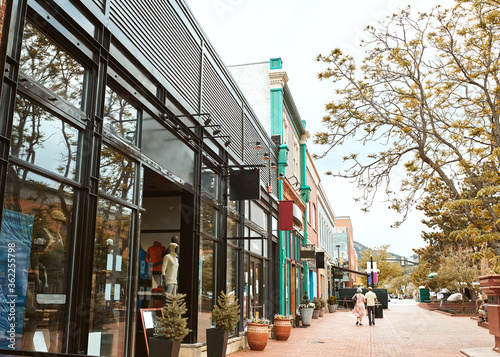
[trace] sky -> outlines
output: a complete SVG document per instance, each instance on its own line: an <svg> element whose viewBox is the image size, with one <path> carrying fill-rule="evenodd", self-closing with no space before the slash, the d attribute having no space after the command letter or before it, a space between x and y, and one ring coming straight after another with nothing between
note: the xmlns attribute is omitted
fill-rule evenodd
<svg viewBox="0 0 500 357"><path fill-rule="evenodd" d="M400 0L313 0L306 2L302 0L185 0L224 63L230 65L264 62L271 58L282 57L283 67L289 78L288 85L302 119L306 121L306 128L311 134L323 130L321 119L326 114L324 105L333 99L334 85L326 81L317 80L317 76L325 66L314 60L318 54L326 54L338 47L359 59L363 54L359 44L364 37L363 29L368 25L375 25L389 15L410 4L413 10L428 11L436 4L449 5L452 0L420 0L416 1ZM411 249L426 246L420 232L426 228L421 222L423 215L420 211L413 210L406 221L399 228L391 228L392 224L401 218L394 212L388 209L389 204L384 201L385 197L379 196L368 213L361 212L362 204L352 198L361 195L348 180L325 175L326 171L337 171L344 155L361 149L351 145L330 151L326 157L315 162L316 168L321 177L323 187L336 216L349 216L353 225L354 240L366 246L373 248L386 244L390 245L389 252L409 257L414 253ZM309 152L320 154L325 148L312 144L312 137L307 144ZM404 171L395 172L395 180L402 178ZM394 185L393 190L399 189Z"/></svg>

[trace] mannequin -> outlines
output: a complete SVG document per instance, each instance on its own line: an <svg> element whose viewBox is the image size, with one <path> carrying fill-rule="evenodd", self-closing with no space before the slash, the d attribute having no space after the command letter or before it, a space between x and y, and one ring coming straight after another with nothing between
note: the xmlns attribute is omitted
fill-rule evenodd
<svg viewBox="0 0 500 357"><path fill-rule="evenodd" d="M163 259L162 270L163 281L165 285L165 293L171 294L175 293L177 283L178 261L176 250L178 244L174 242L171 242L169 248L169 253L165 255Z"/></svg>

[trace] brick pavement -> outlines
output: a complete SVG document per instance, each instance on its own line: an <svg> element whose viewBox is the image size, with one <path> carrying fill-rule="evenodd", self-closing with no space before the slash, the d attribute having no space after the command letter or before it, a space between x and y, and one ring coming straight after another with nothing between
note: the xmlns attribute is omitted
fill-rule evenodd
<svg viewBox="0 0 500 357"><path fill-rule="evenodd" d="M477 326L477 322L469 317L453 317L434 311L425 310L413 304L390 304L389 309L384 310L384 317L376 320L376 326L369 326L367 317L364 318L363 326L355 326L356 319L350 311L338 311L332 314L325 313L323 318L313 319L310 327L304 328L294 328L288 341L278 341L271 338L266 348L263 352L247 350L230 354L231 357L246 357L257 356L261 357L284 356L318 356L325 357L329 356L352 357L362 356L379 357L419 357L423 356L436 357L465 356L459 351L469 348L483 347L494 348L494 337L490 335L487 329Z"/></svg>

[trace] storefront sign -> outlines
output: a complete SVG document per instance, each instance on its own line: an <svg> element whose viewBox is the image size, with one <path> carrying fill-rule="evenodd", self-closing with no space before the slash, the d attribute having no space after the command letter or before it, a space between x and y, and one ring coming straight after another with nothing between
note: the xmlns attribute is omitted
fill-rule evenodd
<svg viewBox="0 0 500 357"><path fill-rule="evenodd" d="M280 201L279 206L279 230L282 231L292 231L293 229L293 205L294 207L293 201Z"/></svg>
<svg viewBox="0 0 500 357"><path fill-rule="evenodd" d="M315 262L316 260L315 246L301 246L300 251L300 255L301 261L311 261Z"/></svg>
<svg viewBox="0 0 500 357"><path fill-rule="evenodd" d="M4 209L0 235L0 348L13 349L21 349L22 333L25 311L27 286L32 237L34 217L17 212Z"/></svg>

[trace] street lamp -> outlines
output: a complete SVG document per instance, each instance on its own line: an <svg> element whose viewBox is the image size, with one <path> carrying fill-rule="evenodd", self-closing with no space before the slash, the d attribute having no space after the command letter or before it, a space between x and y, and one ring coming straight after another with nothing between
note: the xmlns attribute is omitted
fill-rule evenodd
<svg viewBox="0 0 500 357"><path fill-rule="evenodd" d="M336 245L338 252L338 266L340 266L340 254L339 250L340 246L339 244ZM340 289L340 285L341 279L339 276L338 289L339 291Z"/></svg>

